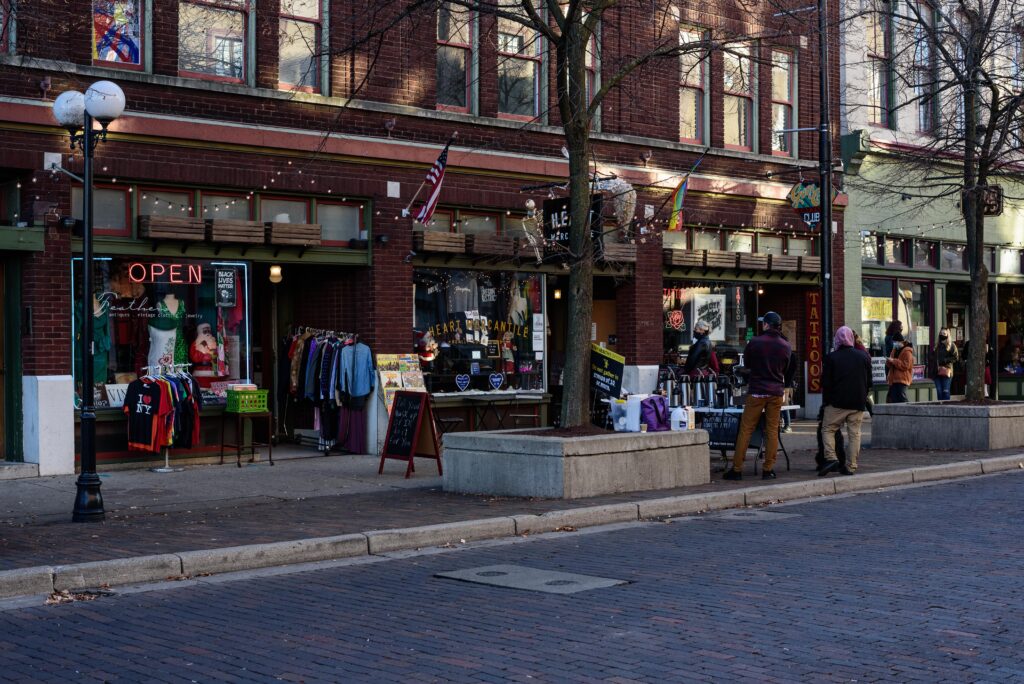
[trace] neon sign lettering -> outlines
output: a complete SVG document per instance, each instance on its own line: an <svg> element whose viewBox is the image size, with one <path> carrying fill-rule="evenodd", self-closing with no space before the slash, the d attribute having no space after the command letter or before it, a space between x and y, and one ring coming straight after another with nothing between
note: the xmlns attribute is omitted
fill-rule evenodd
<svg viewBox="0 0 1024 684"><path fill-rule="evenodd" d="M166 263L154 262L150 263L134 262L128 266L128 276L132 283L163 283L193 285L198 285L202 283L202 269L200 265L196 264Z"/></svg>

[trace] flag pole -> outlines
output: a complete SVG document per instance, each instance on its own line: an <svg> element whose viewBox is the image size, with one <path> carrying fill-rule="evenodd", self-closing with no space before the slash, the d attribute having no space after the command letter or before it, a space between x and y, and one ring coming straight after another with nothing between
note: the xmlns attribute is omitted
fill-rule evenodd
<svg viewBox="0 0 1024 684"><path fill-rule="evenodd" d="M401 213L403 217L408 217L411 209L413 205L418 198L423 188L426 184L426 180L421 182L421 183L416 192L406 207L402 211ZM459 132L455 131L452 134L446 144L446 149L457 137Z"/></svg>

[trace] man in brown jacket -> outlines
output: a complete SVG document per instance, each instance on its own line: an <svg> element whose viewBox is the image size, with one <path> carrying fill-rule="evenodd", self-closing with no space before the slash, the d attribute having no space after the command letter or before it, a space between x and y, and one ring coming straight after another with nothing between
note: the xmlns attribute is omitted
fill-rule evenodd
<svg viewBox="0 0 1024 684"><path fill-rule="evenodd" d="M887 375L887 381L889 385L886 401L888 403L907 403L907 389L912 381L914 358L912 345L906 342L901 334L897 333L892 337L893 343L893 350L890 356L886 361Z"/></svg>

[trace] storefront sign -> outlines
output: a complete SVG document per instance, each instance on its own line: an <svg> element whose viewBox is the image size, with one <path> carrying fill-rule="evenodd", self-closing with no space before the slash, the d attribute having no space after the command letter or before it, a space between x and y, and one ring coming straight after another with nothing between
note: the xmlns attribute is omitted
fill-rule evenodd
<svg viewBox="0 0 1024 684"><path fill-rule="evenodd" d="M202 270L201 265L192 263L132 262L128 267L127 274L130 281L134 283L162 283L192 285L198 285L202 283Z"/></svg>
<svg viewBox="0 0 1024 684"><path fill-rule="evenodd" d="M892 317L892 297L884 297L862 296L862 317L864 321L889 321Z"/></svg>
<svg viewBox="0 0 1024 684"><path fill-rule="evenodd" d="M926 380L926 365L912 365L912 381L921 381Z"/></svg>
<svg viewBox="0 0 1024 684"><path fill-rule="evenodd" d="M694 313L693 318L695 322L702 321L706 322L710 327L709 336L712 341L724 341L726 337L725 322L726 296L722 294L695 294L693 298Z"/></svg>
<svg viewBox="0 0 1024 684"><path fill-rule="evenodd" d="M886 384L886 357L871 357L872 375L872 384Z"/></svg>
<svg viewBox="0 0 1024 684"><path fill-rule="evenodd" d="M215 298L215 306L222 307L233 307L237 305L236 281L237 273L235 269L224 269L218 268L215 272L216 281Z"/></svg>
<svg viewBox="0 0 1024 684"><path fill-rule="evenodd" d="M543 227L546 253L568 255L570 251L571 229L570 198L565 197L545 200L543 204ZM602 244L601 237L603 226L602 217L602 197L599 193L591 196L590 220L592 237L595 241L595 248L599 253Z"/></svg>
<svg viewBox="0 0 1024 684"><path fill-rule="evenodd" d="M803 222L812 230L816 230L821 221L821 212L822 202L820 184L816 181L800 181L794 185L788 195L791 205ZM834 201L838 191L832 188L832 200Z"/></svg>
<svg viewBox="0 0 1024 684"><path fill-rule="evenodd" d="M460 341L464 339L470 339L470 334L473 333L472 338L476 340L479 336L474 333L483 332L496 336L509 332L516 338L530 339L531 329L529 325L517 325L510 320L506 321L489 320L485 318L475 319L468 318L464 320L459 318L436 324L425 331L435 339L446 341Z"/></svg>
<svg viewBox="0 0 1024 684"><path fill-rule="evenodd" d="M808 318L807 323L807 334L806 357L808 362L807 371L807 392L812 393L821 393L822 358L822 344L823 338L821 300L821 292L815 290L806 292L806 304Z"/></svg>
<svg viewBox="0 0 1024 684"><path fill-rule="evenodd" d="M600 392L612 398L618 398L620 394L625 362L625 357L592 343L591 352L591 374L590 387L592 392Z"/></svg>

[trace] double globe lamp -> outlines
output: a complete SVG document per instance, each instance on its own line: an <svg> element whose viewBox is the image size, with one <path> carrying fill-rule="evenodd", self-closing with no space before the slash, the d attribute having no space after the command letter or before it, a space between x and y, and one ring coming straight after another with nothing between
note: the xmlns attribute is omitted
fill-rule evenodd
<svg viewBox="0 0 1024 684"><path fill-rule="evenodd" d="M76 483L77 490L72 519L76 522L103 521L105 514L100 488L102 483L96 472L95 416L94 395L93 358L94 319L92 315L93 272L93 153L98 142L105 139L109 124L123 113L125 106L125 95L119 86L109 81L98 81L88 88L85 94L77 91L62 92L54 101L53 114L58 123L69 131L71 149L81 148L83 157L83 231L82 242L83 272L81 297L83 315L81 341L80 377L82 381L81 430L81 471Z"/></svg>

